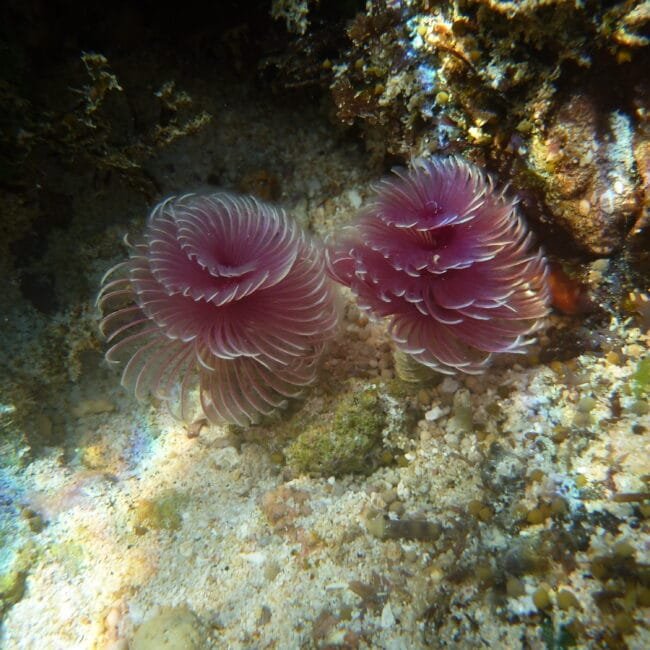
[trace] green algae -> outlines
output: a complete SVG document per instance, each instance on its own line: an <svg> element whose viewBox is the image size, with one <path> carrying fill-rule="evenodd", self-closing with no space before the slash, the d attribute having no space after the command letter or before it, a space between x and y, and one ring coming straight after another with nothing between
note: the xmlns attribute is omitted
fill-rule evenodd
<svg viewBox="0 0 650 650"><path fill-rule="evenodd" d="M633 392L636 398L640 398L641 396L650 392L650 355L646 355L643 359L640 360L635 371L632 376Z"/></svg>
<svg viewBox="0 0 650 650"><path fill-rule="evenodd" d="M312 423L289 445L285 452L288 465L298 471L323 476L338 476L350 473L367 473L374 463L368 461L372 451L381 441L383 431L387 423L387 415L386 408L376 388L368 387L358 392L345 395L340 401L330 421L319 420Z"/></svg>
<svg viewBox="0 0 650 650"><path fill-rule="evenodd" d="M35 562L37 558L37 550L33 544L28 543L17 551L10 565L4 570L0 572L0 623L5 612L23 598L26 590L26 581L32 566Z"/></svg>
<svg viewBox="0 0 650 650"><path fill-rule="evenodd" d="M80 575L86 566L88 557L86 551L81 543L71 539L54 544L51 548L50 553L52 558L61 564L70 575Z"/></svg>
<svg viewBox="0 0 650 650"><path fill-rule="evenodd" d="M180 529L182 525L182 514L189 501L189 494L176 490L169 490L162 493L153 499L144 499L139 502L135 510L136 530L151 528L157 530L166 530L175 531Z"/></svg>
<svg viewBox="0 0 650 650"><path fill-rule="evenodd" d="M5 610L21 600L24 597L26 580L28 573L25 571L13 569L5 573L0 575L0 618Z"/></svg>

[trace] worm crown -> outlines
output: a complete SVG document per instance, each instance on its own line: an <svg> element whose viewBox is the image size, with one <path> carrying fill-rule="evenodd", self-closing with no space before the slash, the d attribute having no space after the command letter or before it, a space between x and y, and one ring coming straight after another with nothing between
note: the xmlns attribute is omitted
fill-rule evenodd
<svg viewBox="0 0 650 650"><path fill-rule="evenodd" d="M531 251L531 239L513 201L496 191L492 180L474 165L458 157L416 160L408 171L401 171L377 184L374 198L360 214L356 225L328 248L328 272L338 281L350 287L357 296L360 307L378 318L390 318L389 329L397 348L422 364L444 373L459 371L475 374L482 372L494 352L523 352L548 310L547 264L540 251Z"/></svg>
<svg viewBox="0 0 650 650"><path fill-rule="evenodd" d="M97 301L104 314L100 326L110 345L105 358L123 366L122 383L140 399L150 394L169 401L179 391L182 418L188 415L190 390L198 383L201 406L208 420L248 425L298 395L303 387L315 380L317 363L327 340L333 336L337 318L332 289L325 274L323 256L303 231L279 209L254 199L226 193L188 194L164 200L151 210L142 241L130 247L130 258L107 272Z"/></svg>

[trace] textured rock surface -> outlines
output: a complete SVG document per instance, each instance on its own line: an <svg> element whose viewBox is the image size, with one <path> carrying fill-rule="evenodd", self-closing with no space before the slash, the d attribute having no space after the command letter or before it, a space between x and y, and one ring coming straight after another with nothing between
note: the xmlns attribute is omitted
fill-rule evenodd
<svg viewBox="0 0 650 650"><path fill-rule="evenodd" d="M141 625L135 634L130 646L131 650L199 650L205 647L205 638L201 631L199 622L195 615L186 607L179 607L175 608L165 608L159 613Z"/></svg>
<svg viewBox="0 0 650 650"><path fill-rule="evenodd" d="M597 255L609 254L620 246L629 224L639 212L636 182L635 163L632 143L633 135L631 118L619 110L608 114L605 129L599 124L600 116L592 102L586 96L578 94L570 98L553 116L547 128L533 137L529 158L530 167L543 180L545 201L556 219L571 233L575 240L584 250Z"/></svg>

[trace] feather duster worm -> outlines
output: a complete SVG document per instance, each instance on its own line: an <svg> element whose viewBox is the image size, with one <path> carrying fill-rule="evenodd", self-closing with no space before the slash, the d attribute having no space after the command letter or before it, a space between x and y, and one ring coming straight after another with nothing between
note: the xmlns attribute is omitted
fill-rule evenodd
<svg viewBox="0 0 650 650"><path fill-rule="evenodd" d="M390 317L389 330L399 351L406 353L420 363L441 372L450 374L458 370L472 374L482 373L493 352L522 352L548 311L547 264L540 251L531 251L531 239L516 209L516 203L495 190L492 180L474 165L458 157L415 160L411 169L379 182L372 202L361 213L356 226L328 249L328 270L335 279L351 288L358 298L359 306L377 317Z"/></svg>
<svg viewBox="0 0 650 650"><path fill-rule="evenodd" d="M167 400L180 389L181 416L187 418L188 394L197 378L202 409L209 420L248 425L300 393L302 387L315 380L317 362L327 340L333 335L337 318L332 289L324 271L324 258L304 233L280 210L255 199L223 193L205 195L191 194L170 198L157 205L149 215L143 241L131 247L130 258L107 272L97 301L105 314L100 327L111 345L106 354L108 361L123 364L122 383L141 399L150 393Z"/></svg>

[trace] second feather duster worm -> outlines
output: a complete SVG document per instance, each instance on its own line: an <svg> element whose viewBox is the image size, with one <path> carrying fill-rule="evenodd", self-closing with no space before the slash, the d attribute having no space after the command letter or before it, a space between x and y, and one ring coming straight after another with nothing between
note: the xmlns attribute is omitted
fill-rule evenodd
<svg viewBox="0 0 650 650"><path fill-rule="evenodd" d="M360 307L375 316L390 318L389 329L398 349L422 364L443 373L463 372L477 374L483 371L492 354L498 352L522 352L548 311L547 264L540 251L531 250L531 240L514 202L495 190L492 180L474 165L458 157L416 160L410 169L380 182L370 203L362 212L355 226L328 249L328 268L331 275L355 293Z"/></svg>
<svg viewBox="0 0 650 650"><path fill-rule="evenodd" d="M190 389L198 378L200 403L209 420L248 425L298 393L315 378L317 362L327 340L333 335L337 318L331 286L325 274L323 256L301 229L280 210L249 197L217 193L205 195L190 194L165 200L151 211L143 240L131 248L130 258L107 273L98 301L105 314L101 326L111 345L106 359L123 365L122 383L141 399L150 393L167 400L178 392L183 411L187 411Z"/></svg>

